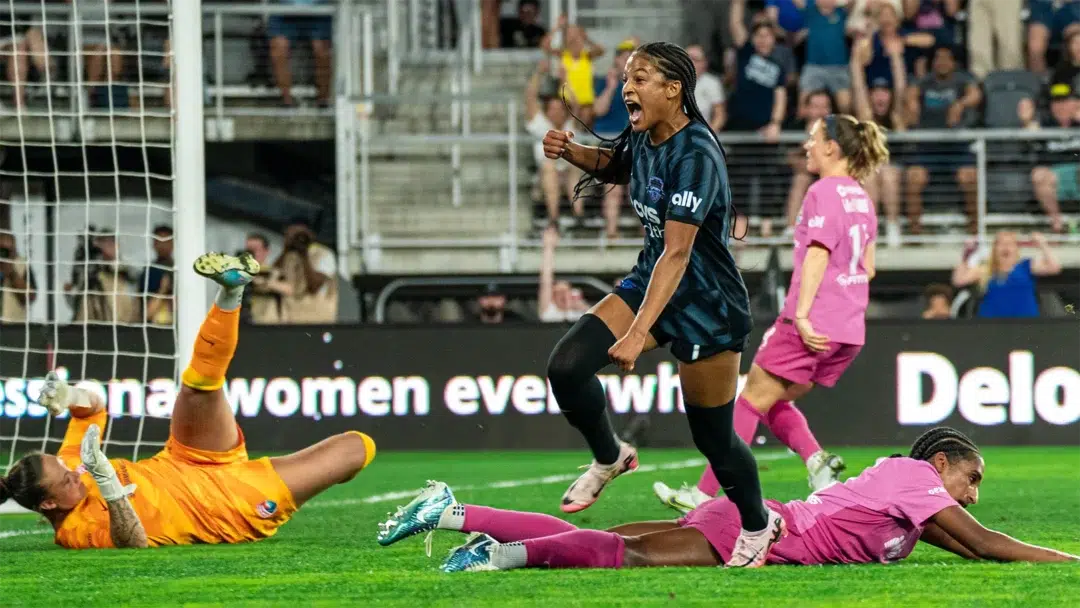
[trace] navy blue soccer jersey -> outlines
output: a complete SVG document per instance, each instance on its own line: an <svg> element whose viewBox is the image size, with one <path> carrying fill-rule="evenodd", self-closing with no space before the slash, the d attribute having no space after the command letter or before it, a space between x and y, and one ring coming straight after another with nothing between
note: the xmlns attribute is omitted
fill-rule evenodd
<svg viewBox="0 0 1080 608"><path fill-rule="evenodd" d="M667 220L687 223L699 226L686 271L676 291L657 324L667 337L697 345L721 345L740 343L751 330L748 293L728 246L735 215L723 151L706 125L693 121L659 146L651 144L647 133L631 133L628 151L616 160L631 166L629 188L632 206L646 229L644 247L623 288L633 287L643 292L665 247L664 231Z"/></svg>

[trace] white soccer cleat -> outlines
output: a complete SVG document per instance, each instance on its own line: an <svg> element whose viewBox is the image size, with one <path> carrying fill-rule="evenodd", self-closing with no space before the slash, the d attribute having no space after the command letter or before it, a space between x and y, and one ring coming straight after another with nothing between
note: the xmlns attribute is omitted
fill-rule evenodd
<svg viewBox="0 0 1080 608"><path fill-rule="evenodd" d="M70 404L70 387L67 382L60 378L55 371L49 371L45 378L45 383L40 392L38 400L38 404L47 409L52 415L57 416L67 410Z"/></svg>
<svg viewBox="0 0 1080 608"><path fill-rule="evenodd" d="M653 483L653 491L662 503L685 515L713 497L703 492L697 487L685 483L677 490L670 487L660 481Z"/></svg>
<svg viewBox="0 0 1080 608"><path fill-rule="evenodd" d="M839 474L846 469L846 464L840 456L821 450L811 456L806 463L808 474L808 482L812 492L817 492L839 482Z"/></svg>
<svg viewBox="0 0 1080 608"><path fill-rule="evenodd" d="M610 465L604 465L594 462L590 465L586 465L587 470L571 485L563 496L560 509L566 513L573 513L581 511L595 503L600 494L609 483L618 476L628 472L632 472L638 468L638 458L636 449L624 442L620 442L620 451L619 456L615 463Z"/></svg>
<svg viewBox="0 0 1080 608"><path fill-rule="evenodd" d="M731 557L725 567L757 568L765 565L770 552L775 544L788 534L786 524L781 515L769 509L767 527L762 531L748 536L745 531L741 532L732 551Z"/></svg>

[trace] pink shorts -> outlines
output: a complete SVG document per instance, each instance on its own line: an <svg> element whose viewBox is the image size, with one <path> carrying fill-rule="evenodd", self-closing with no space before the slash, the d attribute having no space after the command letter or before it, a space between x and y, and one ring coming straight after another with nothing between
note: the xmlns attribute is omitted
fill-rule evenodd
<svg viewBox="0 0 1080 608"><path fill-rule="evenodd" d="M679 526L695 529L702 534L719 555L725 563L729 560L736 541L741 531L741 520L737 507L727 497L719 497L702 504L677 522ZM787 522L789 534L774 546L767 563L779 565L793 564L794 565L819 563L808 549L806 541L792 526L791 518L783 504L773 500L765 500L766 505L772 510L782 515Z"/></svg>
<svg viewBox="0 0 1080 608"><path fill-rule="evenodd" d="M820 353L813 351L806 347L794 325L784 319L779 319L764 334L759 348L754 359L754 363L771 374L797 384L807 384L812 383L828 387L833 387L844 372L862 349L861 345L830 343L828 351Z"/></svg>

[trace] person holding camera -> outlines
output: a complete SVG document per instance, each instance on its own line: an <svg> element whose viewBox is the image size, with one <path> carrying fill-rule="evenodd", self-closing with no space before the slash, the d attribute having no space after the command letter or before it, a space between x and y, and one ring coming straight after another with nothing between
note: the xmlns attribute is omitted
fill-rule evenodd
<svg viewBox="0 0 1080 608"><path fill-rule="evenodd" d="M277 290L280 297L280 319L282 323L301 324L334 323L337 319L337 307L336 260L335 253L324 245L316 242L314 232L306 220L300 219L292 222L285 228L284 251L273 264L273 270L279 272L282 281L287 285L287 290L275 282L272 273L264 287L269 291Z"/></svg>
<svg viewBox="0 0 1080 608"><path fill-rule="evenodd" d="M0 231L0 321L9 323L22 322L27 319L28 306L36 300L36 284L33 274L25 260L18 255L14 237L10 232Z"/></svg>
<svg viewBox="0 0 1080 608"><path fill-rule="evenodd" d="M129 269L119 263L115 235L108 229L98 230L92 224L87 231L90 237L81 237L75 255L72 279L64 288L72 308L75 312L73 321L77 323L100 322L135 323L140 320L140 310L130 288L132 281Z"/></svg>
<svg viewBox="0 0 1080 608"><path fill-rule="evenodd" d="M293 295L292 286L285 280L282 272L279 268L270 266L269 261L270 247L268 238L260 233L250 233L246 238L244 251L237 253L238 258L243 253L250 254L261 266L261 272L254 277L245 292L240 322L268 325L281 324L281 298Z"/></svg>

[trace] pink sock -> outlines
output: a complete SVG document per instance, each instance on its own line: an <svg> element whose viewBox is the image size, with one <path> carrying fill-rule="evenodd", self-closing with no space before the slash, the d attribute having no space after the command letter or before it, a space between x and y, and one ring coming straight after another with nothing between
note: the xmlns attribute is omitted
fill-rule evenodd
<svg viewBox="0 0 1080 608"><path fill-rule="evenodd" d="M747 401L740 396L735 402L734 421L735 432L743 441L752 446L757 424L765 418ZM716 478L710 465L708 465L702 475L697 485L698 489L710 496L716 496L720 489L720 485Z"/></svg>
<svg viewBox="0 0 1080 608"><path fill-rule="evenodd" d="M511 542L556 535L577 530L576 526L550 515L497 509L487 507L470 505L455 505L464 509L464 522L461 528L461 532L482 532L492 536L497 542Z"/></svg>
<svg viewBox="0 0 1080 608"><path fill-rule="evenodd" d="M622 567L625 545L623 537L610 532L580 529L574 531L523 541L527 554L527 566L532 567L565 568L618 568Z"/></svg>
<svg viewBox="0 0 1080 608"><path fill-rule="evenodd" d="M798 454L805 461L822 448L810 430L805 416L789 401L779 401L767 412L765 422L771 432L782 442Z"/></svg>

